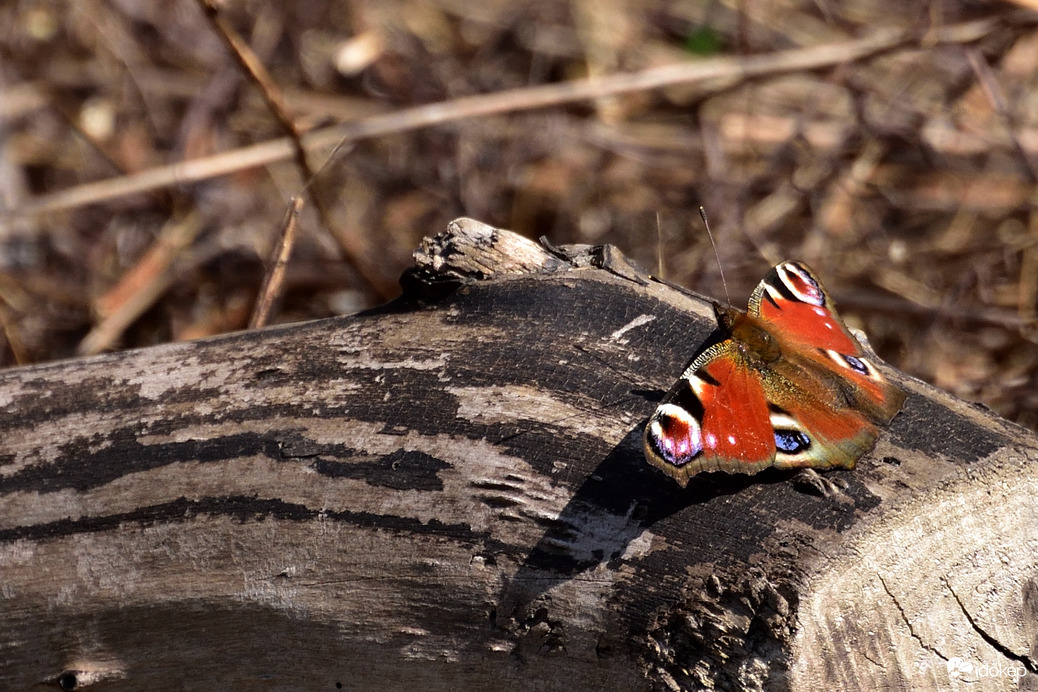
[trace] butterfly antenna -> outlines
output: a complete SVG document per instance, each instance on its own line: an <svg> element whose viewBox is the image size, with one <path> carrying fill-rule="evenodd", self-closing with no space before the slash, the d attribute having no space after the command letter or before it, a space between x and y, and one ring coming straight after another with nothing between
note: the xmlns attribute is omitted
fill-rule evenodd
<svg viewBox="0 0 1038 692"><path fill-rule="evenodd" d="M726 303L730 306L731 302L723 272L723 268L714 238L710 229L706 213L704 208L700 205L699 212L703 222L714 253L726 298Z"/></svg>
<svg viewBox="0 0 1038 692"><path fill-rule="evenodd" d="M661 220L659 211L656 211L656 217L657 225L656 229L657 233L657 276L661 278L663 277L663 266L662 243Z"/></svg>

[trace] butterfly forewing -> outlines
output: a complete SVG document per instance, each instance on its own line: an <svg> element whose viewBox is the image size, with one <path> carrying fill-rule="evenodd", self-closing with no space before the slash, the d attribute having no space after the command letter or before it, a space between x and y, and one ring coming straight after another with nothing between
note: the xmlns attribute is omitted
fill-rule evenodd
<svg viewBox="0 0 1038 692"><path fill-rule="evenodd" d="M835 311L827 293L818 281L805 266L797 262L785 262L771 269L755 290L749 302L748 314L752 317L759 318L769 331L782 340L817 349L834 349L845 353L856 354L861 352L860 345L847 329Z"/></svg>
<svg viewBox="0 0 1038 692"><path fill-rule="evenodd" d="M769 465L775 454L775 436L769 420L768 406L761 380L745 362L735 343L728 341L711 348L695 361L667 395L646 426L645 450L648 461L677 479L684 486L692 475L704 471L729 471L753 473Z"/></svg>
<svg viewBox="0 0 1038 692"><path fill-rule="evenodd" d="M856 408L875 423L886 424L900 408L905 398L902 391L888 382L841 320L827 292L809 268L799 262L787 261L775 266L759 284L750 300L749 316L759 318L763 327L778 341L785 360L809 360L817 365L822 376L834 378L833 382L843 390L845 407Z"/></svg>

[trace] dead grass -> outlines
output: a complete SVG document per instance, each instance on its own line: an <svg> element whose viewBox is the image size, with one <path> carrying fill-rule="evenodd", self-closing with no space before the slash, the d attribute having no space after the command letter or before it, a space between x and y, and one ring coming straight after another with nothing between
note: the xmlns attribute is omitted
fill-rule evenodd
<svg viewBox="0 0 1038 692"><path fill-rule="evenodd" d="M390 297L417 241L462 215L557 242L612 243L649 268L662 256L664 276L711 295L723 294L696 208L708 209L733 299L740 302L772 262L800 258L820 272L849 323L865 327L877 349L896 366L1031 427L1038 428L1038 15L1009 4L912 4L875 2L728 3L500 1L222 3L207 17L203 0L150 3L38 0L0 5L0 366L40 362L84 352L140 346L245 328L291 195L306 196L277 322L352 312ZM348 138L329 163L332 144ZM237 60L227 49L240 36Z"/></svg>

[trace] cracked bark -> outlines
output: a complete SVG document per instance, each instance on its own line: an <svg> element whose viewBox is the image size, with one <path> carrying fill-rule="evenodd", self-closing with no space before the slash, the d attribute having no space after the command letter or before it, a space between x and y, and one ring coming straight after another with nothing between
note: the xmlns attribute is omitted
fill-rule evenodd
<svg viewBox="0 0 1038 692"><path fill-rule="evenodd" d="M613 248L546 248L467 219L421 247L401 300L361 315L0 373L0 689L529 689L546 690L996 688L1014 681L976 674L982 664L1010 661L1034 677L1038 573L1033 545L1038 447L1035 437L981 409L901 377L910 399L874 449L854 470L800 475L770 471L753 477L701 476L684 490L642 462L639 440L644 419L713 325L709 303L645 277ZM948 669L953 657L971 664L973 672Z"/></svg>
<svg viewBox="0 0 1038 692"><path fill-rule="evenodd" d="M953 588L948 584L947 579L942 578L942 582L954 598L962 613L976 633L993 649L1003 656L1007 660L1022 664L1032 674L1038 673L1038 669L1033 658L1027 655L1022 655L1012 650L983 628L975 619Z"/></svg>

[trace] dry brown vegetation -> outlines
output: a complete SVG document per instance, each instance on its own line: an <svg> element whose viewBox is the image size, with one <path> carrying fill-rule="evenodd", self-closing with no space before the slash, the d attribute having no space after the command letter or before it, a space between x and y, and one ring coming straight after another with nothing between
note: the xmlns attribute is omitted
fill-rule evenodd
<svg viewBox="0 0 1038 692"><path fill-rule="evenodd" d="M391 297L418 241L460 215L561 243L609 243L673 281L722 297L717 268L696 209L707 209L734 303L740 303L772 262L802 258L823 277L849 323L866 328L879 352L896 366L1031 427L1038 427L1038 186L1038 14L1007 3L766 2L416 1L224 2L208 13L202 0L153 2L25 0L0 4L0 364L8 366L245 329L290 196L305 196L278 322L353 312ZM295 134L309 151L303 158L292 147ZM247 73L240 56L253 57L253 74ZM329 160L331 145L349 137Z"/></svg>

